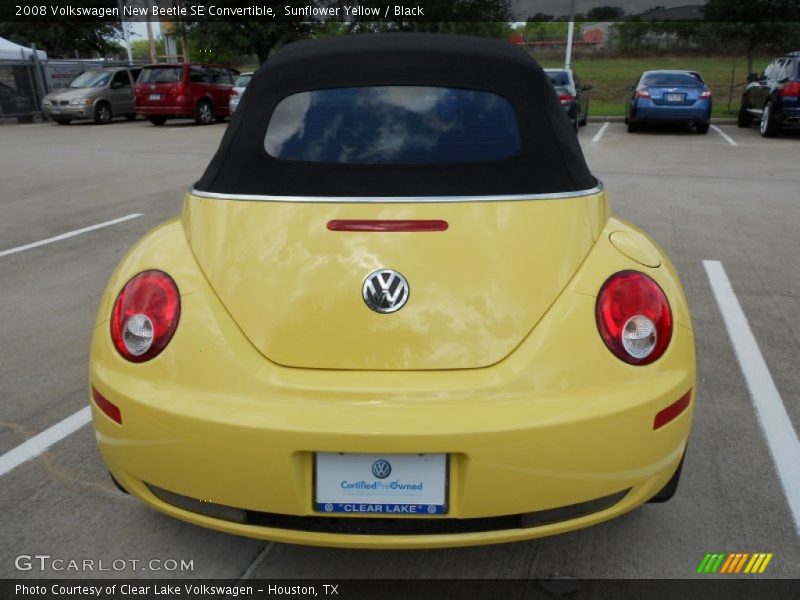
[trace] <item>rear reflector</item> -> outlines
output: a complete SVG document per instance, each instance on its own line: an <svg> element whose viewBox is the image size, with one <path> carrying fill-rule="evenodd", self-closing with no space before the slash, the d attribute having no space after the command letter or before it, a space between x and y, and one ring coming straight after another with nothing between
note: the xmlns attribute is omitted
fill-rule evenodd
<svg viewBox="0 0 800 600"><path fill-rule="evenodd" d="M667 424L679 416L690 404L692 390L690 389L685 395L675 402L657 413L654 420L653 429L656 430Z"/></svg>
<svg viewBox="0 0 800 600"><path fill-rule="evenodd" d="M119 424L122 424L122 419L120 409L103 396L92 386L92 396L95 402L104 414Z"/></svg>
<svg viewBox="0 0 800 600"><path fill-rule="evenodd" d="M449 226L447 221L441 220L332 220L327 223L327 228L332 231L378 232L425 232L446 231Z"/></svg>

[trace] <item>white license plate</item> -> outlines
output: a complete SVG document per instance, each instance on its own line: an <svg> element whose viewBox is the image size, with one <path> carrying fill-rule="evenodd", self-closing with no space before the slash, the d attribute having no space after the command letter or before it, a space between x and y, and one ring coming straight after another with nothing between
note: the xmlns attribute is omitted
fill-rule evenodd
<svg viewBox="0 0 800 600"><path fill-rule="evenodd" d="M669 102L683 102L684 96L684 94L680 93L670 93L666 94L666 101Z"/></svg>
<svg viewBox="0 0 800 600"><path fill-rule="evenodd" d="M326 513L344 513L380 515L439 515L447 513L448 461L446 454L392 454L316 453L315 458L314 507L316 511Z"/></svg>
<svg viewBox="0 0 800 600"><path fill-rule="evenodd" d="M62 112L62 108L59 106L52 106L51 109L51 113L56 114L56 113L60 113Z"/></svg>
<svg viewBox="0 0 800 600"><path fill-rule="evenodd" d="M150 94L149 99L152 100L161 100L161 94Z"/></svg>

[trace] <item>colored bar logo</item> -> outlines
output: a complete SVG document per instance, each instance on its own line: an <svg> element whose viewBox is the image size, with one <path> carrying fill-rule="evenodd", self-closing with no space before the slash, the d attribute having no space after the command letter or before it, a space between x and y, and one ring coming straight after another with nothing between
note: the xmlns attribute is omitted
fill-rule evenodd
<svg viewBox="0 0 800 600"><path fill-rule="evenodd" d="M698 567L696 572L703 574L757 574L764 573L767 566L773 557L773 553L707 553Z"/></svg>

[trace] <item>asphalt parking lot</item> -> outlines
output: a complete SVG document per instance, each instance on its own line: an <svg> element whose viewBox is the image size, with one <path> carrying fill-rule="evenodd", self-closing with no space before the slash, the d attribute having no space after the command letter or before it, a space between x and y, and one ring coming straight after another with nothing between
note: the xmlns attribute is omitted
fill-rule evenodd
<svg viewBox="0 0 800 600"><path fill-rule="evenodd" d="M646 505L623 517L586 530L522 543L438 551L357 551L300 547L235 537L184 524L157 513L117 491L106 474L90 426L82 426L37 457L0 474L0 577L102 577L293 578L390 577L521 578L579 577L692 578L706 552L766 552L775 555L762 577L800 577L800 462L791 462L800 453L800 198L800 132L785 132L779 139L762 139L756 130L722 124L703 136L676 127L629 134L622 123L592 123L579 132L590 169L604 182L615 212L647 230L664 248L680 272L692 311L698 355L697 409L679 493L666 505ZM179 214L185 189L200 176L227 126L197 127L183 120L158 128L140 120L100 126L78 123L68 126L0 124L0 457L86 407L89 342L100 296L115 265L131 245L150 228ZM17 570L14 559L20 555L48 555L54 559L126 561L123 571ZM193 570L169 572L141 569L151 559L192 561ZM42 245L36 242L124 218L129 218ZM727 280L744 316L744 325L726 293Z"/></svg>

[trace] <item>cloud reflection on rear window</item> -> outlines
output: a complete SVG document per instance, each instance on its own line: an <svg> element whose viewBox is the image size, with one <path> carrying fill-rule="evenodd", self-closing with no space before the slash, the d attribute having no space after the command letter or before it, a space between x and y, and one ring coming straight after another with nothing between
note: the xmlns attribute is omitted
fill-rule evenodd
<svg viewBox="0 0 800 600"><path fill-rule="evenodd" d="M327 89L297 93L283 99L274 110L266 133L265 148L268 154L278 159L322 163L359 164L417 164L474 162L500 160L514 155L519 150L520 140L516 116L510 103L499 95L484 91L436 87L408 86L376 86Z"/></svg>

